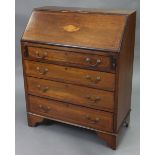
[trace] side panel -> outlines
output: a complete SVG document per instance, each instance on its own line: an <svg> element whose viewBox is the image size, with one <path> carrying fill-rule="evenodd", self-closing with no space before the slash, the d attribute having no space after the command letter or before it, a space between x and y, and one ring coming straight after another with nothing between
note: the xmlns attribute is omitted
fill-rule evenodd
<svg viewBox="0 0 155 155"><path fill-rule="evenodd" d="M27 80L25 76L25 70L24 57L25 50L27 49L27 44L22 42L21 43L21 48L22 60L23 74L24 83L25 95L26 106L26 110L27 112L29 108L28 105L29 107L28 100L27 87ZM28 116L27 114L27 118L28 120Z"/></svg>
<svg viewBox="0 0 155 155"><path fill-rule="evenodd" d="M134 51L135 33L136 14L136 12L134 12L134 13L128 16L126 28L123 39L122 44L122 45L119 57L118 64L117 86L116 90L117 88L118 93L116 98L117 102L116 113L117 122L115 125L115 129L116 133L119 129L119 128L123 122L123 121L129 112L131 108L131 100L132 82L133 64Z"/></svg>

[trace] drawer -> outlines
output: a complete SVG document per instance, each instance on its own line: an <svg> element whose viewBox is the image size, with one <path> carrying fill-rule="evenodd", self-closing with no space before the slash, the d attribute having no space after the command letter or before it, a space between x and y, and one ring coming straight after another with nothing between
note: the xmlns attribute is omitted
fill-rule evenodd
<svg viewBox="0 0 155 155"><path fill-rule="evenodd" d="M59 120L84 126L100 130L112 132L113 130L113 114L106 112L100 111L82 107L69 104L64 104L64 103L52 100L44 99L42 98L29 95L28 99L29 101L29 111L33 113Z"/></svg>
<svg viewBox="0 0 155 155"><path fill-rule="evenodd" d="M60 50L49 49L43 48L32 47L28 47L28 53L27 57L34 60L39 60L46 61L59 64L63 64L71 66L75 66L83 68L98 70L110 72L115 72L115 58L111 56L104 56L91 54L71 52Z"/></svg>
<svg viewBox="0 0 155 155"><path fill-rule="evenodd" d="M28 90L29 94L37 95L43 97L45 97L58 100L75 104L93 108L101 110L113 111L114 109L114 93L106 91L94 89L92 88L83 87L75 85L62 83L60 82L51 81L40 79L35 78L31 77L27 77Z"/></svg>
<svg viewBox="0 0 155 155"><path fill-rule="evenodd" d="M25 60L24 62L26 67L25 68L26 75L36 77L47 79L54 80L62 82L66 82L70 83L75 84L86 86L94 88L102 89L112 91L114 91L115 81L115 74L103 72L94 71L90 70L79 69L77 68L67 67L51 64L47 64L33 61L29 61Z"/></svg>

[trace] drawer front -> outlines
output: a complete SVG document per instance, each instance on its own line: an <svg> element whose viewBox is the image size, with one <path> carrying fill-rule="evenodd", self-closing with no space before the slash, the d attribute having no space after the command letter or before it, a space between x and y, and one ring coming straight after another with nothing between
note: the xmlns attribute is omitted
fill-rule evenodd
<svg viewBox="0 0 155 155"><path fill-rule="evenodd" d="M75 66L83 68L98 70L110 72L115 72L115 65L114 58L110 56L105 56L90 54L78 53L74 52L60 51L52 49L48 49L32 47L28 47L28 58L38 60L49 61L53 63L64 64L72 66Z"/></svg>
<svg viewBox="0 0 155 155"><path fill-rule="evenodd" d="M112 91L114 91L115 81L115 75L111 73L100 72L88 70L81 69L69 67L60 66L51 64L39 63L40 62L29 61L25 60L24 62L26 67L26 75L30 76L43 78L46 79L54 80L62 82L66 82L70 83L77 84L94 88L102 89Z"/></svg>
<svg viewBox="0 0 155 155"><path fill-rule="evenodd" d="M70 84L61 83L59 82L51 81L40 79L29 77L27 77L28 89L29 94L37 95L43 97L47 97L49 98L58 100L71 103L80 105L93 108L102 110L113 111L114 109L114 94L111 92L89 88L78 86Z"/></svg>
<svg viewBox="0 0 155 155"><path fill-rule="evenodd" d="M60 120L88 127L100 130L112 132L113 130L113 114L106 112L95 110L87 108L82 108L78 106L67 104L62 103L57 101L40 98L29 95L28 100L29 98L29 111L33 113L38 114Z"/></svg>

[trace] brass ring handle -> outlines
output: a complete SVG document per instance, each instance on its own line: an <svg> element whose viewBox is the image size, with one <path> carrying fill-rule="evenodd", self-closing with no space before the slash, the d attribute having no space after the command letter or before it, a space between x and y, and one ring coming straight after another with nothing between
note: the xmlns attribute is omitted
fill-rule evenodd
<svg viewBox="0 0 155 155"><path fill-rule="evenodd" d="M99 59L97 59L95 64L93 64L93 61L89 58L88 57L84 60L89 63L91 67L95 67L96 66L100 63L101 63L101 60Z"/></svg>
<svg viewBox="0 0 155 155"><path fill-rule="evenodd" d="M94 79L89 75L87 75L84 77L94 83L98 83L101 79L101 77L99 76L96 77L96 79Z"/></svg>
<svg viewBox="0 0 155 155"><path fill-rule="evenodd" d="M40 59L45 59L43 58L47 57L47 52L44 52L43 55L39 55L41 54L37 51L36 52L36 57Z"/></svg>
<svg viewBox="0 0 155 155"><path fill-rule="evenodd" d="M100 100L101 98L99 96L93 97L89 95L85 97L87 98L86 99L90 100L91 101L96 102Z"/></svg>
<svg viewBox="0 0 155 155"><path fill-rule="evenodd" d="M99 119L101 118L97 117L94 119L92 118L88 115L87 114L85 118L92 124L95 124L99 122L101 120Z"/></svg>
<svg viewBox="0 0 155 155"><path fill-rule="evenodd" d="M41 69L40 67L36 67L36 69L39 73L39 74L43 75L47 73L48 71L48 69L47 68Z"/></svg>
<svg viewBox="0 0 155 155"><path fill-rule="evenodd" d="M37 87L41 92L45 92L50 88L48 86L44 87L41 87L41 85L37 85Z"/></svg>
<svg viewBox="0 0 155 155"><path fill-rule="evenodd" d="M48 107L40 105L39 104L39 108L45 112L46 112L50 111L50 107L46 106Z"/></svg>

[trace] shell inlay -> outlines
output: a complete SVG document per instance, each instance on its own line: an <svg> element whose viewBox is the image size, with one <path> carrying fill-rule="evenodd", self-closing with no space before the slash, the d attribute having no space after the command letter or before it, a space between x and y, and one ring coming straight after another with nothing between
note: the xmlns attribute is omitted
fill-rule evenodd
<svg viewBox="0 0 155 155"><path fill-rule="evenodd" d="M64 30L68 32L75 32L79 30L80 28L76 26L72 25L67 25L63 27Z"/></svg>

